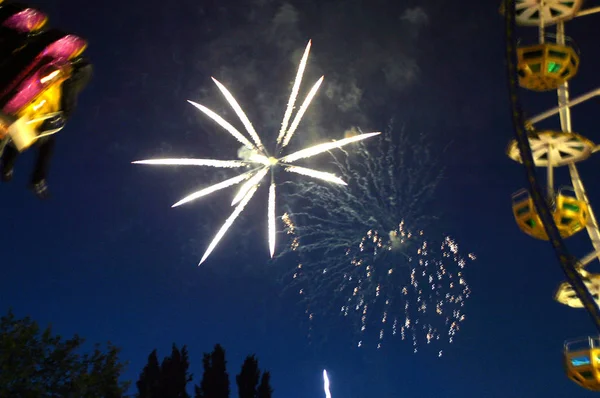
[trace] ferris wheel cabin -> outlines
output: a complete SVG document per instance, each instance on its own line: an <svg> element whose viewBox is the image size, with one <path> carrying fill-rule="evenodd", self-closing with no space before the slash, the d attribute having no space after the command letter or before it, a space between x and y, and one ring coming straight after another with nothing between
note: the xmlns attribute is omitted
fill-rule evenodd
<svg viewBox="0 0 600 398"><path fill-rule="evenodd" d="M518 67L519 83L523 88L535 91L547 91L556 89L576 75L579 65L579 57L573 48L569 46L552 43L546 43L530 46L519 47L517 51L518 55Z"/></svg>
<svg viewBox="0 0 600 398"><path fill-rule="evenodd" d="M556 204L553 211L553 218L559 230L561 237L566 238L571 237L585 228L588 220L588 210L587 205L584 201L578 200L572 189L564 187L559 190L556 196ZM532 197L525 188L513 194L512 200L513 214L520 229L527 234L537 239L544 240L550 240L535 206Z"/></svg>
<svg viewBox="0 0 600 398"><path fill-rule="evenodd" d="M577 294L569 282L562 282L559 286L555 294L554 299L561 304L574 308L584 308L583 304L577 295ZM590 294L597 303L600 304L600 274L593 274L589 273L584 270L579 270L583 281Z"/></svg>
<svg viewBox="0 0 600 398"><path fill-rule="evenodd" d="M600 337L587 337L578 339L565 342L563 354L565 369L567 376L574 382L582 387L592 391L600 391Z"/></svg>

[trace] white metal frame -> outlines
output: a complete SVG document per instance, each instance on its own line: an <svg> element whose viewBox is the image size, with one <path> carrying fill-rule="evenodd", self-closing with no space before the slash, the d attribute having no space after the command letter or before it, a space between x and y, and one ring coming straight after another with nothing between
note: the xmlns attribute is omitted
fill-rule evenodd
<svg viewBox="0 0 600 398"><path fill-rule="evenodd" d="M600 95L600 88L595 89L572 100L569 97L569 86L566 82L557 89L558 106L542 113L528 120L528 124L532 125L548 118L559 113L562 132L572 133L572 125L570 109L572 107ZM587 265L595 259L600 260L600 230L599 226L578 171L574 163L568 165L570 175L577 198L585 203L588 207L589 216L586 229L591 241L593 247L593 251L582 259L582 265ZM550 158L551 151L549 149L548 154L547 183L549 195L554 195L554 176L552 162ZM564 45L566 37L565 34L565 20L556 22L556 43ZM600 13L600 7L594 7L588 9L579 11L573 18ZM539 28L539 37L540 43L544 43L545 31L544 22L541 18ZM542 0L539 4L540 10L545 6L546 0ZM592 151L596 152L600 150L600 144Z"/></svg>

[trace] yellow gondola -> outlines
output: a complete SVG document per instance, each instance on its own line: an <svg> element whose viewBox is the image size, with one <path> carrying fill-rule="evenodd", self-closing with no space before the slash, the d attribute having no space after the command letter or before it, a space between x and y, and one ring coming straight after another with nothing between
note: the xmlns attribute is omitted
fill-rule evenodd
<svg viewBox="0 0 600 398"><path fill-rule="evenodd" d="M587 205L584 201L578 200L571 188L563 187L556 196L556 204L553 213L553 217L556 224L562 237L567 238L572 236L584 229L587 223L588 217L588 210ZM543 224L530 195L526 188L513 194L513 214L518 225L523 232L537 239L545 240L549 239Z"/></svg>
<svg viewBox="0 0 600 398"><path fill-rule="evenodd" d="M579 65L579 57L573 48L569 46L552 43L532 45L518 48L518 64L519 84L524 88L535 91L544 91L555 90L562 84L566 82L576 75Z"/></svg>
<svg viewBox="0 0 600 398"><path fill-rule="evenodd" d="M565 342L563 354L564 364L566 373L569 379L582 387L592 391L600 391L600 337L586 337Z"/></svg>

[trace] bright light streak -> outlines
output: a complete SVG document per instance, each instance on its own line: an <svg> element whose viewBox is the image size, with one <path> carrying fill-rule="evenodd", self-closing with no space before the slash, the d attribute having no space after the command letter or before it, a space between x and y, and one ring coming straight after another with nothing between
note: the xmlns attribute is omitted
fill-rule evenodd
<svg viewBox="0 0 600 398"><path fill-rule="evenodd" d="M238 193L234 198L231 205L233 206L237 204L246 194L252 187L257 186L260 182L266 175L270 169L267 167L265 167L257 173L245 183L240 189Z"/></svg>
<svg viewBox="0 0 600 398"><path fill-rule="evenodd" d="M310 91L295 117L289 130L286 135L283 143L283 147L287 146L297 128L304 114L312 101L324 79L323 75L315 84Z"/></svg>
<svg viewBox="0 0 600 398"><path fill-rule="evenodd" d="M316 178L320 179L324 181L335 183L341 185L347 185L342 179L330 173L315 170L297 166L290 166L285 169L286 171L295 173Z"/></svg>
<svg viewBox="0 0 600 398"><path fill-rule="evenodd" d="M239 183L247 179L251 176L254 171L253 170L224 181L220 183L215 184L206 188L196 192L182 199L173 205L171 207L176 207L212 193L225 188Z"/></svg>
<svg viewBox="0 0 600 398"><path fill-rule="evenodd" d="M380 134L380 132L374 132L359 135L328 143L319 144L296 152L286 156L280 159L281 162L286 163L291 163L297 160L314 156L321 153L334 149L339 148L348 144L366 139Z"/></svg>
<svg viewBox="0 0 600 398"><path fill-rule="evenodd" d="M227 131L246 147L251 150L257 150L253 144L245 137L234 127L230 123L226 121L220 116L213 111L206 107L200 104L194 102L188 99L188 102L204 113Z"/></svg>
<svg viewBox="0 0 600 398"><path fill-rule="evenodd" d="M324 388L326 398L330 398L332 397L330 391L330 382L326 370L323 370Z"/></svg>
<svg viewBox="0 0 600 398"><path fill-rule="evenodd" d="M42 84L46 84L49 80L50 81L60 74L61 72L60 70L56 70L54 71L48 75L40 79L40 81Z"/></svg>
<svg viewBox="0 0 600 398"><path fill-rule="evenodd" d="M212 79L223 94L228 102L242 122L247 131L253 140L260 151L264 150L263 149L263 145L258 135L253 126L246 115L230 92L218 81L213 77Z"/></svg>
<svg viewBox="0 0 600 398"><path fill-rule="evenodd" d="M270 255L272 259L275 251L276 235L276 210L275 206L276 202L276 187L275 183L271 183L269 191L268 208L268 225L269 241Z"/></svg>
<svg viewBox="0 0 600 398"><path fill-rule="evenodd" d="M227 168L243 167L248 165L244 161L228 160L202 159L189 159L181 158L173 159L156 159L136 161L132 162L134 164L162 165L177 165L208 166L212 167Z"/></svg>
<svg viewBox="0 0 600 398"><path fill-rule="evenodd" d="M311 40L309 40L300 63L289 100L286 109L278 138L277 139L277 144L279 144L284 137L286 133L289 121L291 117L294 107L297 96L304 72L309 54L311 46Z"/></svg>
<svg viewBox="0 0 600 398"><path fill-rule="evenodd" d="M250 200L253 196L257 190L258 186L254 186L246 195L242 201L237 206L234 211L226 221L218 232L215 236L213 240L210 244L198 265L201 265L208 257L231 226L235 220L241 213Z"/></svg>

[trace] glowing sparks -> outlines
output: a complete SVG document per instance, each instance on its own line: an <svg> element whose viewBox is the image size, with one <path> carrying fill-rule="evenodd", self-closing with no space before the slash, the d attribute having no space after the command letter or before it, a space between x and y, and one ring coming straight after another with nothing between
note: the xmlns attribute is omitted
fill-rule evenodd
<svg viewBox="0 0 600 398"><path fill-rule="evenodd" d="M324 389L324 390L326 397L326 398L330 398L332 397L330 391L330 383L327 372L326 370L323 370Z"/></svg>
<svg viewBox="0 0 600 398"><path fill-rule="evenodd" d="M355 331L359 347L366 347L370 338L376 341L373 347L380 348L388 337L396 336L411 343L413 352L417 352L421 345L451 344L466 318L465 305L471 294L464 272L476 256L461 254L457 241L444 234L441 240L428 238L423 229L432 218L426 211L440 177L441 169L429 152L428 137L419 135L416 139L404 133L392 133L391 129L376 140L380 143L368 149L363 143L354 151L345 151L340 155L332 155L337 171L347 186L325 185L306 179L292 181L293 190L287 201L297 198L310 206L298 213L286 213L282 219L290 244L277 257L286 257L286 264L296 264L288 273L289 284L305 304L311 339L319 324L326 330L331 322L338 322L336 315L341 315ZM436 348L435 354L440 357L443 350Z"/></svg>
<svg viewBox="0 0 600 398"><path fill-rule="evenodd" d="M230 91L216 79L212 79L240 120L253 143L230 123L208 108L191 100L187 101L210 118L224 129L250 151L250 156L243 160L187 159L154 159L132 162L137 164L160 165L185 165L227 168L247 167L252 169L242 174L193 193L175 203L173 207L179 206L222 189L244 182L232 200L232 206L236 206L233 212L215 236L204 254L199 265L205 261L254 195L266 175L271 171L271 183L269 187L268 210L268 239L270 255L274 256L276 244L276 187L274 171L278 166L282 166L286 171L307 176L340 185L347 185L342 179L330 173L292 165L289 163L304 159L378 135L379 132L358 135L337 141L320 144L280 157L269 156L256 130ZM302 57L276 142L275 156L280 156L280 150L288 145L290 141L323 81L323 76L314 84L291 123L290 122L311 47L311 41L309 41Z"/></svg>

